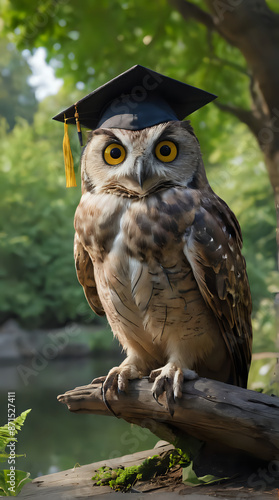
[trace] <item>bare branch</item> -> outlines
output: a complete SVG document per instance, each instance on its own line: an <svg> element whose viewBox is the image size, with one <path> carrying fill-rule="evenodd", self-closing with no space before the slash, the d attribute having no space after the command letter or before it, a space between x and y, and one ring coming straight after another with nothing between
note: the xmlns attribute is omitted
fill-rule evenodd
<svg viewBox="0 0 279 500"><path fill-rule="evenodd" d="M255 353L252 355L252 359L255 360L260 360L269 358L275 358L279 359L279 352L263 352L259 353Z"/></svg>
<svg viewBox="0 0 279 500"><path fill-rule="evenodd" d="M169 0L170 5L180 12L180 13L186 20L192 18L201 23L205 25L208 29L212 30L216 30L213 20L212 16L208 13L197 6L186 0Z"/></svg>
<svg viewBox="0 0 279 500"><path fill-rule="evenodd" d="M189 434L201 440L224 446L230 453L234 450L243 451L261 459L272 460L279 458L279 398L273 397L242 388L203 378L199 378L193 381L185 381L182 398L175 401L173 415L169 412L164 394L159 405L153 397L149 382L145 379L130 381L127 393L119 394L117 398L108 391L105 402L109 404L110 411L103 400L101 384L91 384L73 389L58 397L59 401L67 405L70 411L78 413L90 413L102 415L113 415L147 428L160 437L172 441L184 434Z"/></svg>
<svg viewBox="0 0 279 500"><path fill-rule="evenodd" d="M225 66L229 67L251 78L251 75L248 70L244 67L233 62L222 58L214 54L212 57L212 60L216 61L222 65Z"/></svg>
<svg viewBox="0 0 279 500"><path fill-rule="evenodd" d="M259 119L254 112L250 110L246 110L242 108L236 107L218 102L213 103L221 110L229 113L233 115L248 126L253 134L257 137L259 133L263 126L263 123L261 119Z"/></svg>
<svg viewBox="0 0 279 500"><path fill-rule="evenodd" d="M240 65L234 62L220 57L216 55L213 40L213 32L210 30L208 30L207 38L208 42L209 51L210 55L210 59L215 62L219 63L223 66L226 66L231 68L247 76L251 79L252 77L251 73L249 71L246 67Z"/></svg>

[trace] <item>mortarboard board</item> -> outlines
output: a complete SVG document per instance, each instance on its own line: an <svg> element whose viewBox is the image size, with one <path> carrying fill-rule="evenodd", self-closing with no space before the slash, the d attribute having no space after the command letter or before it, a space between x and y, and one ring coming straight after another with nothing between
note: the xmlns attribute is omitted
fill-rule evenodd
<svg viewBox="0 0 279 500"><path fill-rule="evenodd" d="M64 122L65 132L63 146L67 178L67 171L66 162L71 162L72 175L74 175L67 128L68 124L76 124L81 144L82 146L81 125L92 130L99 128L121 128L131 130L138 130L161 123L174 120L181 120L193 112L215 99L215 95L153 71L140 65L136 65L126 71L95 90L65 110L56 115L53 119ZM76 185L74 180L69 180L69 168L67 185Z"/></svg>

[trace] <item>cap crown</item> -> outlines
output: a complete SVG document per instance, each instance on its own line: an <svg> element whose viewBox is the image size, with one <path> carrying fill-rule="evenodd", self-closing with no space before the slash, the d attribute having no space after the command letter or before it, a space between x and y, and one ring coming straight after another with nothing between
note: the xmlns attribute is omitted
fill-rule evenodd
<svg viewBox="0 0 279 500"><path fill-rule="evenodd" d="M76 123L75 113L78 113L78 119L81 125L93 130L97 128L121 128L133 130L141 129L172 120L181 120L193 112L215 99L215 95L158 73L140 65L136 65L100 87L89 94L76 103L57 115L52 119L72 124Z"/></svg>

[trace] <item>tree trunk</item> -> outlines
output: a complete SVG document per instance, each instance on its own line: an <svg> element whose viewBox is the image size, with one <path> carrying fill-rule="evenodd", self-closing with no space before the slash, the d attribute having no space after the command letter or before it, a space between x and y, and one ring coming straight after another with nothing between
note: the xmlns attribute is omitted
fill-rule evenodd
<svg viewBox="0 0 279 500"><path fill-rule="evenodd" d="M205 0L209 11L208 13L188 0L168 0L177 9L186 20L191 18L205 25L209 31L215 31L230 44L238 48L246 60L251 79L250 91L251 95L251 110L239 109L229 105L219 104L220 108L233 114L247 125L255 136L262 151L274 195L277 221L276 233L277 253L277 267L279 271L279 90L279 15L270 10L265 0ZM276 314L279 324L279 290L275 299ZM278 346L279 344L279 329L277 328Z"/></svg>
<svg viewBox="0 0 279 500"><path fill-rule="evenodd" d="M78 413L91 413L105 415L113 415L143 427L147 427L156 435L176 445L181 436L187 434L211 444L220 444L229 454L233 451L244 452L261 459L268 460L274 460L279 459L279 398L263 394L203 378L192 381L188 381L184 383L182 398L175 402L173 417L164 405L158 404L154 399L147 379L130 381L128 394L119 394L118 398L107 393L107 405L103 402L101 384L92 384L74 389L58 396L58 400L67 405L70 411Z"/></svg>
<svg viewBox="0 0 279 500"><path fill-rule="evenodd" d="M247 62L247 66L251 72L252 78L251 94L252 100L252 113L256 121L249 127L256 137L263 154L268 174L273 189L276 213L277 270L279 270L279 94L278 90L279 84L279 15L271 11L266 4L265 0L229 0L222 2L215 0L205 0L213 17L213 22L219 34L240 50ZM274 300L277 322L279 322L279 293L277 293ZM279 345L279 331L277 325L277 342Z"/></svg>

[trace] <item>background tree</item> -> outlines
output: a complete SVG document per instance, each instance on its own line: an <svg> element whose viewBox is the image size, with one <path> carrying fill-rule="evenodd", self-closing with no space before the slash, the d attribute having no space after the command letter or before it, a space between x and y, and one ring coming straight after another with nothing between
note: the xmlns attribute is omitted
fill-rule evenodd
<svg viewBox="0 0 279 500"><path fill-rule="evenodd" d="M213 33L217 34L229 44L239 49L247 62L247 75L250 81L249 88L251 99L251 105L250 109L243 108L221 103L217 104L221 110L231 113L247 125L256 138L259 145L264 155L265 162L274 194L277 220L276 238L277 242L277 265L279 269L279 96L278 92L279 74L279 15L272 11L264 0L259 1L249 0L228 0L224 1L214 0L205 0L209 13L193 3L185 0L171 0L172 4L177 8L185 20L191 18L204 25L208 31L209 41L214 58L214 46Z"/></svg>
<svg viewBox="0 0 279 500"><path fill-rule="evenodd" d="M28 123L32 123L34 114L37 108L37 103L34 91L27 82L28 78L32 73L26 61L22 56L15 48L15 46L3 38L0 42L0 116L6 119L9 129L12 129L15 125L17 117L22 117L26 119Z"/></svg>
<svg viewBox="0 0 279 500"><path fill-rule="evenodd" d="M9 133L5 130L5 123L1 123L0 198L1 225L0 232L0 252L1 256L0 269L1 282L0 287L0 323L10 318L20 318L24 326L32 327L45 326L51 327L82 316L83 295L76 285L75 271L73 266L72 245L74 231L72 223L76 204L78 203L78 192L71 193L63 188L65 184L62 154L59 155L60 145L59 138L49 124L42 124L42 112L36 116L34 127L30 127L26 120L18 119L13 131Z"/></svg>

